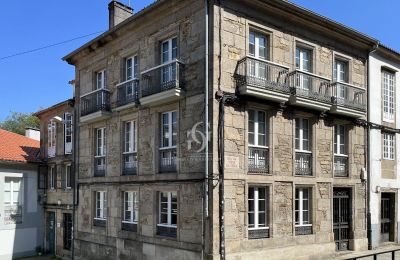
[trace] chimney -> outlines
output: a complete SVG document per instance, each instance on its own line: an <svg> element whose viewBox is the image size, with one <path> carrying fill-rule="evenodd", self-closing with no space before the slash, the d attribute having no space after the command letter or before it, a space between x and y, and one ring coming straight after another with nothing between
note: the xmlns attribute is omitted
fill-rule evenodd
<svg viewBox="0 0 400 260"><path fill-rule="evenodd" d="M111 29L128 18L133 14L133 9L130 7L117 1L112 1L108 4L109 14L109 29Z"/></svg>
<svg viewBox="0 0 400 260"><path fill-rule="evenodd" d="M38 129L30 128L26 128L25 131L25 136L32 139L39 141L40 141L40 131Z"/></svg>

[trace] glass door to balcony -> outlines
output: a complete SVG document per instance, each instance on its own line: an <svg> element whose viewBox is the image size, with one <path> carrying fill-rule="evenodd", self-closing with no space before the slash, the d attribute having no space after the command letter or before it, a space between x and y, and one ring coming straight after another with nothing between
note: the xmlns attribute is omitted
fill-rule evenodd
<svg viewBox="0 0 400 260"><path fill-rule="evenodd" d="M311 72L311 51L303 48L297 47L296 50L296 68L301 71L307 72ZM312 77L306 74L302 73L298 73L296 79L296 88L301 92L308 93L311 89L312 81Z"/></svg>
<svg viewBox="0 0 400 260"><path fill-rule="evenodd" d="M96 90L106 89L105 88L106 74L105 70L101 70L96 73ZM103 91L97 91L96 98L96 106L98 109L103 107L103 103L104 105L106 101L105 99L105 96Z"/></svg>
<svg viewBox="0 0 400 260"><path fill-rule="evenodd" d="M178 49L177 42L177 38L172 38L163 42L161 48L161 60L162 64L169 64L162 67L161 72L161 89L164 90L169 89L173 87L177 81L176 80L176 63L171 62L177 58Z"/></svg>
<svg viewBox="0 0 400 260"><path fill-rule="evenodd" d="M267 53L267 39L265 36L258 33L250 32L249 39L249 56L256 58L250 60L249 65L248 63L249 69L248 67L250 77L253 77L258 79L265 80L269 78L268 75L267 64L261 60L268 60Z"/></svg>
<svg viewBox="0 0 400 260"><path fill-rule="evenodd" d="M336 86L336 94L335 92L336 98L338 103L343 103L346 99L348 96L347 90L348 90L344 84L339 84L348 82L347 67L347 66L346 62L338 60L335 60L334 69L334 81L339 82Z"/></svg>

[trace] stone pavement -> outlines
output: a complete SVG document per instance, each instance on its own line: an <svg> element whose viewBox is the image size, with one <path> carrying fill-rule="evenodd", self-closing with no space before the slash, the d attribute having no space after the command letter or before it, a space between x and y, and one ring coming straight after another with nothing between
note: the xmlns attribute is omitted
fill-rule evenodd
<svg viewBox="0 0 400 260"><path fill-rule="evenodd" d="M361 257L364 255L368 255L370 254L384 252L392 250L400 250L400 245L390 244L389 245L385 245L375 250L371 250L360 252L340 255L334 259L340 260L349 259L357 257L357 260L374 260L373 256L365 257ZM392 254L390 253L384 253L386 254L381 254L377 256L377 260L392 260ZM395 252L395 260L400 260L400 251L396 251L398 252Z"/></svg>

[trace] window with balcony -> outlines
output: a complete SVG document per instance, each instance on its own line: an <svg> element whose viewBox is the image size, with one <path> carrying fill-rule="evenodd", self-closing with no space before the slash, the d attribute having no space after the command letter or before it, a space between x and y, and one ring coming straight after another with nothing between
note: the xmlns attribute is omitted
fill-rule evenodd
<svg viewBox="0 0 400 260"><path fill-rule="evenodd" d="M94 177L101 176L105 176L106 164L106 128L99 128L95 130L95 135L96 139L95 142L96 146L95 157L94 159L95 161Z"/></svg>
<svg viewBox="0 0 400 260"><path fill-rule="evenodd" d="M295 188L295 235L305 235L312 234L312 217L311 213L312 209L312 189L307 187Z"/></svg>
<svg viewBox="0 0 400 260"><path fill-rule="evenodd" d="M309 119L301 118L296 118L295 121L295 175L310 176L312 175L312 163L311 140L311 132Z"/></svg>
<svg viewBox="0 0 400 260"><path fill-rule="evenodd" d="M136 141L137 132L136 121L126 121L128 122L124 122L124 129L123 162L123 174L135 174L137 169L137 139Z"/></svg>
<svg viewBox="0 0 400 260"><path fill-rule="evenodd" d="M62 184L62 188L65 189L71 189L71 164L66 164L64 169L64 173L62 175L62 181L61 179Z"/></svg>
<svg viewBox="0 0 400 260"><path fill-rule="evenodd" d="M17 177L5 177L4 182L4 194L3 192L4 198L4 225L13 224L18 224L22 223L23 199L24 194L23 189L23 178Z"/></svg>
<svg viewBox="0 0 400 260"><path fill-rule="evenodd" d="M137 230L138 215L139 205L138 192L136 191L125 191L127 192L123 192L124 203L123 208L123 212L122 229L124 230L136 232Z"/></svg>
<svg viewBox="0 0 400 260"><path fill-rule="evenodd" d="M334 176L337 177L347 177L348 175L348 155L347 146L348 148L347 139L348 141L346 127L342 125L335 125L334 128Z"/></svg>
<svg viewBox="0 0 400 260"><path fill-rule="evenodd" d="M138 68L138 57L136 56L125 58L124 63L124 76L123 74L124 82L117 84L118 94L118 105L121 106L129 103L138 101L138 85L139 81L138 77L139 73Z"/></svg>
<svg viewBox="0 0 400 260"><path fill-rule="evenodd" d="M269 158L268 135L268 126L266 114L264 111L252 110L248 110L248 138L249 142L248 149L248 173L254 173L267 174L269 171Z"/></svg>
<svg viewBox="0 0 400 260"><path fill-rule="evenodd" d="M53 190L57 188L57 180L56 165L53 165L49 166L49 173L48 184L48 188L51 190Z"/></svg>
<svg viewBox="0 0 400 260"><path fill-rule="evenodd" d="M92 92L85 94L81 96L81 116L85 116L95 112L104 111L110 111L110 93L107 87L107 77L106 70L101 70L95 73L94 89Z"/></svg>
<svg viewBox="0 0 400 260"><path fill-rule="evenodd" d="M71 154L72 152L73 129L72 128L73 122L72 124L73 117L71 113L65 113L64 116L64 154Z"/></svg>
<svg viewBox="0 0 400 260"><path fill-rule="evenodd" d="M101 70L95 73L96 77L95 91L96 90L102 89L106 88L106 70Z"/></svg>
<svg viewBox="0 0 400 260"><path fill-rule="evenodd" d="M248 196L248 236L250 239L261 238L265 238L269 237L268 209L268 187L259 187L253 186L255 187L249 187Z"/></svg>
<svg viewBox="0 0 400 260"><path fill-rule="evenodd" d="M395 158L395 134L389 133L383 133L383 159L388 160L394 160Z"/></svg>
<svg viewBox="0 0 400 260"><path fill-rule="evenodd" d="M56 122L52 120L51 120L48 125L48 134L47 138L48 144L48 157L50 158L55 157L56 153Z"/></svg>
<svg viewBox="0 0 400 260"><path fill-rule="evenodd" d="M394 117L395 95L395 74L391 72L387 71L382 71L382 75L383 103L383 120L385 121L392 122L394 121Z"/></svg>
<svg viewBox="0 0 400 260"><path fill-rule="evenodd" d="M178 216L178 211L177 192L159 192L159 218L157 226L157 235L167 236L172 237L176 237L177 220Z"/></svg>
<svg viewBox="0 0 400 260"><path fill-rule="evenodd" d="M94 223L92 223L96 226L105 227L107 216L107 192L105 191L96 191L95 194L95 214Z"/></svg>
<svg viewBox="0 0 400 260"><path fill-rule="evenodd" d="M160 152L160 172L172 172L176 171L177 142L177 111L172 111L170 112L166 112L161 114L161 129Z"/></svg>
<svg viewBox="0 0 400 260"><path fill-rule="evenodd" d="M312 51L308 49L301 47L297 46L296 49L296 68L302 71L311 72L312 72Z"/></svg>

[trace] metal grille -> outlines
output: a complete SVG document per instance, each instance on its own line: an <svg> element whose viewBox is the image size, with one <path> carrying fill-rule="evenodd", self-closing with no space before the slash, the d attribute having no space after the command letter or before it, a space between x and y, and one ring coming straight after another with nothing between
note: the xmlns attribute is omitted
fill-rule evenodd
<svg viewBox="0 0 400 260"><path fill-rule="evenodd" d="M122 230L133 232L137 232L137 224L135 223L130 223L122 222Z"/></svg>
<svg viewBox="0 0 400 260"><path fill-rule="evenodd" d="M249 147L248 162L248 171L249 173L260 174L268 174L269 172L269 152L268 148L259 148Z"/></svg>
<svg viewBox="0 0 400 260"><path fill-rule="evenodd" d="M332 103L338 105L364 111L366 110L366 91L363 89L358 88L344 83L336 82L331 84L333 94L332 99Z"/></svg>
<svg viewBox="0 0 400 260"><path fill-rule="evenodd" d="M290 87L291 95L305 97L311 99L328 103L331 103L332 94L329 80L304 72L296 70L292 72L288 73L287 78L288 84Z"/></svg>
<svg viewBox="0 0 400 260"><path fill-rule="evenodd" d="M85 96L81 97L81 116L83 116L99 111L110 111L110 93L108 90L102 89L95 92Z"/></svg>
<svg viewBox="0 0 400 260"><path fill-rule="evenodd" d="M123 175L133 175L137 173L137 154L135 153L131 153L127 154L124 154L123 157Z"/></svg>
<svg viewBox="0 0 400 260"><path fill-rule="evenodd" d="M295 227L295 235L308 235L312 234L312 226L299 226Z"/></svg>
<svg viewBox="0 0 400 260"><path fill-rule="evenodd" d="M269 229L256 229L254 230L248 230L248 235L249 239L253 239L268 238L270 237L270 233Z"/></svg>
<svg viewBox="0 0 400 260"><path fill-rule="evenodd" d="M64 237L63 235L64 242L63 240L64 245L64 249L70 250L71 249L72 241L72 214L68 213L65 213L64 216Z"/></svg>
<svg viewBox="0 0 400 260"><path fill-rule="evenodd" d="M160 150L160 169L159 167L160 172L176 172L176 148L171 148L173 149L166 149Z"/></svg>
<svg viewBox="0 0 400 260"><path fill-rule="evenodd" d="M95 159L94 172L94 176L97 177L104 177L105 175L105 171L106 167L105 162L105 157L96 157Z"/></svg>
<svg viewBox="0 0 400 260"><path fill-rule="evenodd" d="M352 214L351 210L350 189L333 189L333 224L334 238L336 246L336 250L349 250L350 233L351 229L351 222Z"/></svg>
<svg viewBox="0 0 400 260"><path fill-rule="evenodd" d="M118 93L117 106L127 105L125 104L131 103L135 103L139 101L138 92L139 81L138 79L134 79L132 80L119 85L117 85L118 88L117 95Z"/></svg>
<svg viewBox="0 0 400 260"><path fill-rule="evenodd" d="M337 177L348 177L348 158L347 156L343 156L335 155L334 158L334 176Z"/></svg>
<svg viewBox="0 0 400 260"><path fill-rule="evenodd" d="M99 227L105 227L106 225L106 220L97 219L93 219L93 225Z"/></svg>
<svg viewBox="0 0 400 260"><path fill-rule="evenodd" d="M177 235L177 228L175 227L169 227L161 226L157 226L157 235L171 237L176 237Z"/></svg>
<svg viewBox="0 0 400 260"><path fill-rule="evenodd" d="M296 152L295 155L295 174L298 175L308 176L312 176L312 154L310 153L300 152Z"/></svg>

